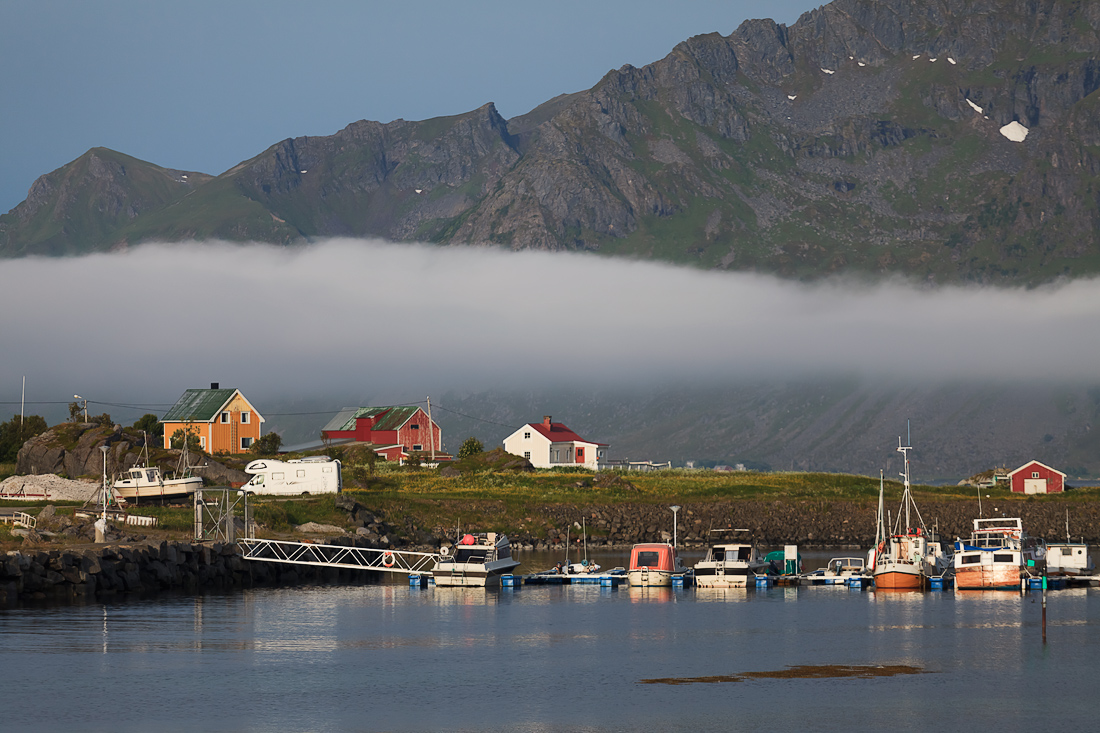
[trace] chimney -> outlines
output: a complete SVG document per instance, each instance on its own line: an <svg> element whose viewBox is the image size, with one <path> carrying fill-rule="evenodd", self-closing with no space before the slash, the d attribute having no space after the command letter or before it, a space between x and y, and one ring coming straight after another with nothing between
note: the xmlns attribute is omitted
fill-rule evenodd
<svg viewBox="0 0 1100 733"><path fill-rule="evenodd" d="M215 390L219 389L219 383L217 382L212 382L210 388L210 389Z"/></svg>
<svg viewBox="0 0 1100 733"><path fill-rule="evenodd" d="M550 428L552 425L551 416L547 415L546 414L543 418L543 423L546 427Z"/></svg>

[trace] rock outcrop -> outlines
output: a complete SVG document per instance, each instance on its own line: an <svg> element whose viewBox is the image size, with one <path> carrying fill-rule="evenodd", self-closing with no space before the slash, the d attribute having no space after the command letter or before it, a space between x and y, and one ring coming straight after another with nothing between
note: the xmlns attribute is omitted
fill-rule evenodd
<svg viewBox="0 0 1100 733"><path fill-rule="evenodd" d="M143 437L127 431L117 425L108 427L93 423L62 423L27 441L18 453L16 474L56 474L74 478L83 476L94 477L102 476L104 469L104 455L100 448L105 445L109 448L106 457L106 473L111 477L136 465L142 460ZM246 482L251 477L242 471L225 466L209 456L191 455L190 460L195 467L195 474L202 476L207 483L221 485ZM180 451L162 449L151 443L149 451L153 464L160 465L165 476L173 472L179 464Z"/></svg>

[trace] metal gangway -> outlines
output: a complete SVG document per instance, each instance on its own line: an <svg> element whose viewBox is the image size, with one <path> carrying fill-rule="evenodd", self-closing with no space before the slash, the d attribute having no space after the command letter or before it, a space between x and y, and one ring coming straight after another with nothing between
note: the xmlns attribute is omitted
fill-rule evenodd
<svg viewBox="0 0 1100 733"><path fill-rule="evenodd" d="M248 538L236 540L244 558L248 560L355 569L408 574L429 574L439 558L439 554L396 550L388 550L304 542Z"/></svg>

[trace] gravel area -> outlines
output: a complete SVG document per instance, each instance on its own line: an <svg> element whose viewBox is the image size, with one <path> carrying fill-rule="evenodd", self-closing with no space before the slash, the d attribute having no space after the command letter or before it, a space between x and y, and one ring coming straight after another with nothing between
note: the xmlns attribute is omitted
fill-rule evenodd
<svg viewBox="0 0 1100 733"><path fill-rule="evenodd" d="M24 498L36 500L84 501L91 497L100 487L99 482L95 483L65 479L53 474L12 476L0 483L0 498L17 499Z"/></svg>

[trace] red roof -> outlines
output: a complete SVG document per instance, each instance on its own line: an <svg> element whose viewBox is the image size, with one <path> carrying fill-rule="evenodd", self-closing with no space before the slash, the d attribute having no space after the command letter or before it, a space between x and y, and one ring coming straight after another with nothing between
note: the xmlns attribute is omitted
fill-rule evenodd
<svg viewBox="0 0 1100 733"><path fill-rule="evenodd" d="M562 423L554 423L550 422L549 426L545 423L528 423L528 427L532 428L552 442L581 442L601 446L608 445L585 439L581 437Z"/></svg>

